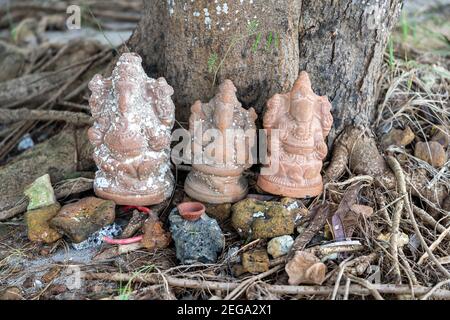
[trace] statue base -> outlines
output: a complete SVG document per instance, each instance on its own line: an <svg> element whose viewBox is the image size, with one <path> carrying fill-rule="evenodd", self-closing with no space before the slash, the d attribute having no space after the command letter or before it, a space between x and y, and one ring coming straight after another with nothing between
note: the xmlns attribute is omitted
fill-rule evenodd
<svg viewBox="0 0 450 320"><path fill-rule="evenodd" d="M147 206L161 203L163 198L165 200L167 197L167 190L162 190L158 192L147 195L122 195L106 191L103 189L94 187L94 191L97 196L103 199L112 200L117 204L122 205Z"/></svg>
<svg viewBox="0 0 450 320"><path fill-rule="evenodd" d="M221 177L210 175L194 170L188 174L184 186L186 194L190 197L199 201L212 204L231 203L237 202L245 198L248 192L248 188L246 180L242 176L230 177ZM214 179L217 184L222 179L231 179L236 181L228 182L227 184L223 183L224 191L216 190L205 182L210 179Z"/></svg>
<svg viewBox="0 0 450 320"><path fill-rule="evenodd" d="M257 182L257 186L262 189L262 190L271 194L294 198L302 198L313 197L317 196L321 194L323 190L323 184L322 182L318 184L309 186L299 187L294 187L286 186L279 184L273 182L269 180L262 175L259 175Z"/></svg>

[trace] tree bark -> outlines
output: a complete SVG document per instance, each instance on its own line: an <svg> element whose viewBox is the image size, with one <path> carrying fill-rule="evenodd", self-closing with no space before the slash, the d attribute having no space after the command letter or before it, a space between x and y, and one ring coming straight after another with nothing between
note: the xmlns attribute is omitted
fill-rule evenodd
<svg viewBox="0 0 450 320"><path fill-rule="evenodd" d="M389 34L400 12L402 0L387 0L371 1L333 0L304 1L298 0L258 0L220 1L214 2L206 0L188 1L159 1L145 0L144 15L128 43L128 47L142 56L145 69L153 77L164 76L175 89L174 100L177 107L177 120L184 121L189 117L191 104L198 99L205 101L211 98L218 84L225 79L231 79L238 89L238 97L245 107L254 107L261 117L267 100L275 93L289 90L301 70L309 71L314 90L319 94L328 96L333 105L334 127L337 134L348 124L366 124L372 118L383 56Z"/></svg>

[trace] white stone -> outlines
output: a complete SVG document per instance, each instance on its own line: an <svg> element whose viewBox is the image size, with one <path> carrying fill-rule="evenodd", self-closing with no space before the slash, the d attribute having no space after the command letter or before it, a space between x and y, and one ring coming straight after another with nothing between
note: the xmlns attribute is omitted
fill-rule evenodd
<svg viewBox="0 0 450 320"><path fill-rule="evenodd" d="M268 244L267 249L268 253L274 258L278 258L279 257L287 254L291 248L294 242L294 240L291 236L287 235L277 237L270 240Z"/></svg>

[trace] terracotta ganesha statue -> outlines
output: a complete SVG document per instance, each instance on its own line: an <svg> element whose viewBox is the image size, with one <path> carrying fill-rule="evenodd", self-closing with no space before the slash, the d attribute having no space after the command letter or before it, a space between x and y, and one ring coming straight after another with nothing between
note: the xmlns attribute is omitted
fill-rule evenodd
<svg viewBox="0 0 450 320"><path fill-rule="evenodd" d="M242 175L243 171L251 166L253 152L256 145L256 129L255 122L257 115L253 108L246 111L236 97L236 88L231 80L225 80L219 87L218 93L209 103L195 102L191 109L191 115L189 121L189 128L192 139L191 147L193 156L192 169L185 182L185 192L192 198L209 203L231 203L243 199L247 194L248 182Z"/></svg>
<svg viewBox="0 0 450 320"><path fill-rule="evenodd" d="M327 97L316 95L311 88L311 84L308 74L302 71L290 92L285 94L275 94L267 103L267 109L263 119L263 125L268 135L268 150L269 166L263 169L273 168L266 174L261 173L258 179L257 184L261 189L269 193L297 198L312 197L320 194L324 188L321 175L322 162L327 153L327 146L324 141L331 128L333 120L331 113L331 105Z"/></svg>
<svg viewBox="0 0 450 320"><path fill-rule="evenodd" d="M100 75L95 75L89 84L92 94L89 101L92 115L95 121L88 133L90 141L94 146L94 159L99 169L96 173L94 184L95 193L101 198L110 199L121 205L148 205L160 203L171 195L174 184L174 180L170 167L170 150L171 132L174 122L174 105L171 99L173 91L164 78L152 79L147 76L141 65L142 60L136 53L125 53L120 56L110 78L104 78Z"/></svg>

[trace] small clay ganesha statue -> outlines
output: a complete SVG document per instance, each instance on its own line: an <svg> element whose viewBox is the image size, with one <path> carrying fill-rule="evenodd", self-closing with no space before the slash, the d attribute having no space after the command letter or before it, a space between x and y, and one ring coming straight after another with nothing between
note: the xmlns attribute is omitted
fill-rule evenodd
<svg viewBox="0 0 450 320"><path fill-rule="evenodd" d="M330 111L331 105L326 96L318 96L311 90L311 83L308 75L305 71L301 72L290 93L274 95L267 103L267 110L264 116L263 125L268 134L268 153L270 170L266 167L270 173L266 174L262 171L257 183L260 188L269 193L297 198L312 197L320 194L324 188L321 175L322 162L327 153L327 146L324 141L331 128L333 119Z"/></svg>
<svg viewBox="0 0 450 320"><path fill-rule="evenodd" d="M138 205L142 206L160 203L171 195L174 183L169 160L171 132L174 122L174 105L171 99L173 91L164 78L152 79L147 76L141 65L142 60L136 53L124 53L119 59L110 78L104 78L100 75L95 75L89 84L92 94L89 101L92 115L95 122L88 132L89 138L94 147L94 159L99 169L96 173L94 188L95 192L99 197L112 200L121 205Z"/></svg>
<svg viewBox="0 0 450 320"><path fill-rule="evenodd" d="M185 182L185 191L190 197L200 201L215 204L236 202L244 198L248 191L248 182L242 175L243 171L251 166L256 139L256 129L255 122L257 115L253 108L247 110L242 107L236 96L236 88L231 80L225 80L220 86L217 94L209 103L195 102L191 109L191 115L189 121L189 128L192 139L192 151L193 156L192 169Z"/></svg>

